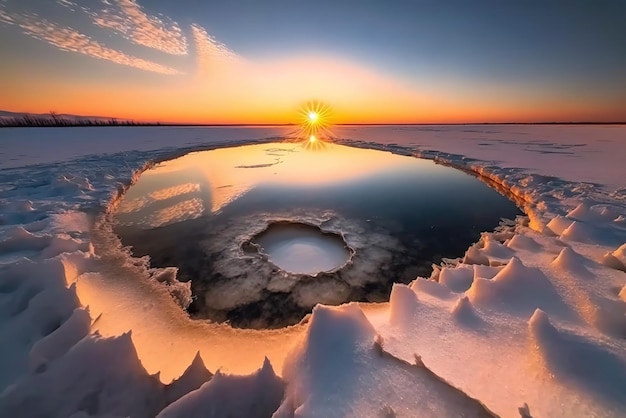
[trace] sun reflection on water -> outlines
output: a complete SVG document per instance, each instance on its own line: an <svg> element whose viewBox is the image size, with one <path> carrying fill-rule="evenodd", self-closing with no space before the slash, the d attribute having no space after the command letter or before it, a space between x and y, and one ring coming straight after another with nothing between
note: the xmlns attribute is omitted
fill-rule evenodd
<svg viewBox="0 0 626 418"><path fill-rule="evenodd" d="M329 106L318 101L311 101L302 106L299 112L300 116L299 124L299 128L294 136L287 141L301 143L304 148L308 150L317 150L325 148L328 143L332 142L333 136L331 129L331 110Z"/></svg>

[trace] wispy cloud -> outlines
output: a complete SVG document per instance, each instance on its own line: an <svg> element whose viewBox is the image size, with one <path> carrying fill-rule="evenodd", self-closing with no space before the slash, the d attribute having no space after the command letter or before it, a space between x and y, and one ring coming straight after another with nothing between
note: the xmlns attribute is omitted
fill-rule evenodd
<svg viewBox="0 0 626 418"><path fill-rule="evenodd" d="M88 3L81 0L55 0L56 4L74 13L81 13L98 27L116 32L132 43L175 55L186 55L188 51L187 39L177 22L168 17L148 15L136 0L93 0ZM25 34L53 45L62 50L74 52L132 67L164 74L182 74L179 70L108 47L100 41L71 27L48 20L35 13L14 11L7 8L7 0L0 0L0 23L19 26ZM224 44L218 41L201 26L193 23L190 28L190 37L193 42L198 75L212 76L221 70L234 68L229 63L243 63L243 59Z"/></svg>
<svg viewBox="0 0 626 418"><path fill-rule="evenodd" d="M1 1L0 3L0 23L14 24L14 19L4 10L3 9L4 4Z"/></svg>
<svg viewBox="0 0 626 418"><path fill-rule="evenodd" d="M57 3L62 6L69 8L73 11L78 7L78 4L70 0L57 0Z"/></svg>
<svg viewBox="0 0 626 418"><path fill-rule="evenodd" d="M0 22L20 27L25 34L39 40L44 41L64 51L74 52L128 66L152 72L171 75L182 74L179 70L150 61L129 55L118 50L110 48L94 40L70 27L62 26L41 18L37 14L27 13L11 14L0 8Z"/></svg>
<svg viewBox="0 0 626 418"><path fill-rule="evenodd" d="M191 27L192 35L195 45L198 70L199 74L206 74L211 72L216 66L224 63L241 61L241 59L236 53L231 50L224 44L214 39L204 28L194 23Z"/></svg>
<svg viewBox="0 0 626 418"><path fill-rule="evenodd" d="M88 12L94 23L99 27L112 30L120 34L133 43L158 50L173 55L187 55L187 41L179 25L174 21L168 18L162 18L146 14L136 0L102 0L105 7L101 10ZM67 0L59 0L64 2Z"/></svg>

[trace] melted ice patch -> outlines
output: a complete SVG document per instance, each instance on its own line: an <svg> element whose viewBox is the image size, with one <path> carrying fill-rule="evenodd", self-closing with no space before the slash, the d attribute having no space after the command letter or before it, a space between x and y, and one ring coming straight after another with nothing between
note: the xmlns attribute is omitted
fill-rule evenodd
<svg viewBox="0 0 626 418"><path fill-rule="evenodd" d="M263 253L268 255L270 261L280 268L291 273L315 275L320 272L330 272L342 267L349 259L351 254L344 241L339 235L332 233L326 233L314 226L298 223L274 223L255 238L254 242L260 246Z"/></svg>

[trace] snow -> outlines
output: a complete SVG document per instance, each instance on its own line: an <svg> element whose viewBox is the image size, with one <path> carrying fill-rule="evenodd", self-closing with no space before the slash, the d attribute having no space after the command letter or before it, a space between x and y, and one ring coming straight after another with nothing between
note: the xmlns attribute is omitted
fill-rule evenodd
<svg viewBox="0 0 626 418"><path fill-rule="evenodd" d="M284 403L294 410L295 417L347 416L436 416L487 417L491 415L482 405L435 376L420 363L404 362L384 352L375 330L362 311L355 303L336 308L318 305L313 311L309 325L303 338L290 355L284 369L288 392Z"/></svg>
<svg viewBox="0 0 626 418"><path fill-rule="evenodd" d="M190 320L182 309L190 300L189 286L176 280L177 269L152 269L148 259L133 259L112 232L108 215L119 203L120 193L155 162L197 150L251 142L270 142L287 135L291 128L108 128L2 129L0 142L0 416L88 417L93 416L263 416L288 417L341 416L622 416L626 403L626 183L625 126L485 126L338 127L334 132L341 142L426 158L470 172L523 207L528 216L484 233L462 258L434 267L432 276L394 287L388 303L314 307L312 315L298 325L278 330L255 331ZM317 295L302 289L303 304L332 299L340 290L330 282ZM360 238L356 226L347 239L349 245L366 246L376 237ZM244 286L254 298L256 283L242 279L230 285ZM272 277L272 286L294 286ZM368 283L367 274L361 274L354 283ZM167 190L167 196L181 194L181 190Z"/></svg>
<svg viewBox="0 0 626 418"><path fill-rule="evenodd" d="M284 389L284 383L275 373L267 357L261 368L256 372L247 376L225 375L218 371L211 380L204 384L198 389L193 391L182 397L159 413L157 418L214 418L223 417L244 418L254 416L271 416L273 412L277 410L283 397Z"/></svg>

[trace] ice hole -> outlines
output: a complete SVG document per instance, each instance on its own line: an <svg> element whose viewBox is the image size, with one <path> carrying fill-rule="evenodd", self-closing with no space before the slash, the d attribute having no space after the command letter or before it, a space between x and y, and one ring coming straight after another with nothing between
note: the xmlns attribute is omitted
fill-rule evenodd
<svg viewBox="0 0 626 418"><path fill-rule="evenodd" d="M269 261L281 269L291 273L314 275L321 272L331 272L345 265L351 256L351 252L341 235L330 232L325 232L315 226L301 223L285 222L276 222L271 224L263 231L253 238L251 242L257 245L260 252L268 256Z"/></svg>

